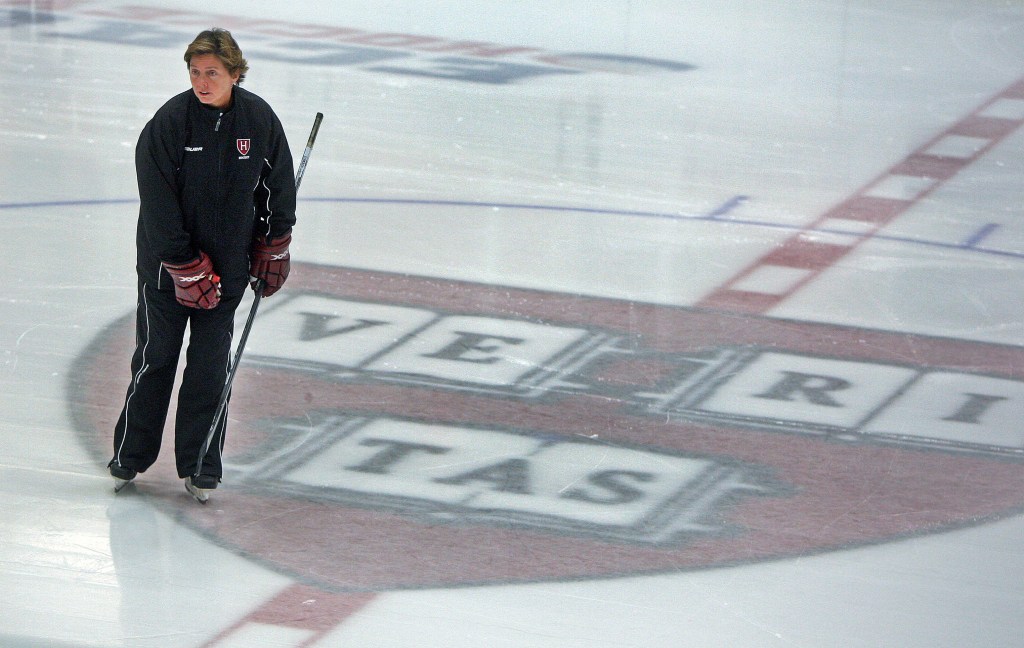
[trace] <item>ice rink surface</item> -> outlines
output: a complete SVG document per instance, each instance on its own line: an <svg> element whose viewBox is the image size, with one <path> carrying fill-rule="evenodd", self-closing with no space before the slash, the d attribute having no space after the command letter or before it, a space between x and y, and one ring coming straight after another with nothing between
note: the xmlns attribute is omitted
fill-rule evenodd
<svg viewBox="0 0 1024 648"><path fill-rule="evenodd" d="M1024 155L1024 5L1009 1L577 2L293 2L0 1L0 268L0 646L641 648L1020 646L1024 635ZM245 84L276 108L298 158L316 111L326 115L301 188L290 283L261 305L231 399L225 481L205 507L192 500L174 477L170 437L156 466L115 497L105 467L134 342L135 141L156 108L189 85L181 54L197 32L212 25L232 29L252 67Z"/></svg>

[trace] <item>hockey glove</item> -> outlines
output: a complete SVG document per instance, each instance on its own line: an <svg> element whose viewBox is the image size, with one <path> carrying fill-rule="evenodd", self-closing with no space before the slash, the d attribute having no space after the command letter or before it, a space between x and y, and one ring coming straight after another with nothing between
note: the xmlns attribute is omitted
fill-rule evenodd
<svg viewBox="0 0 1024 648"><path fill-rule="evenodd" d="M262 297L266 297L275 293L285 282L290 272L290 260L289 247L291 240L291 234L286 235L267 241L261 237L254 239L253 248L250 264L250 279L252 288L256 290L259 281L263 281Z"/></svg>
<svg viewBox="0 0 1024 648"><path fill-rule="evenodd" d="M206 253L200 251L200 256L195 260L181 265L163 263L164 267L173 279L175 290L175 296L178 302L187 307L202 309L213 309L218 305L221 294L220 278L214 272L211 260Z"/></svg>

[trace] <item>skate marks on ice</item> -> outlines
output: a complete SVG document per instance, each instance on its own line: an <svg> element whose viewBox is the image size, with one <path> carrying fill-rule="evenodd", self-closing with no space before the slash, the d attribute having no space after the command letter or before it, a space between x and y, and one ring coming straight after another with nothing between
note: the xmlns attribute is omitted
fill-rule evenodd
<svg viewBox="0 0 1024 648"><path fill-rule="evenodd" d="M1017 513L1024 502L1024 443L1016 423L1024 406L1024 350L1017 347L785 320L299 263L289 295L269 302L258 318L233 396L225 482L217 494L215 516L181 504L186 494L151 498L225 548L328 591L360 591L603 577L707 568L816 553L958 527ZM118 387L106 362L131 334L130 324L120 320L100 337L80 363L73 401L84 442L101 456L116 414L103 397Z"/></svg>
<svg viewBox="0 0 1024 648"><path fill-rule="evenodd" d="M216 24L229 28L252 45L245 50L252 60L284 62L292 65L349 68L386 76L427 78L460 83L503 85L527 82L533 79L596 73L628 74L679 73L695 69L693 64L681 61L594 51L553 51L536 47L397 32L376 32L357 28L198 12L182 8L151 8L126 4L91 2L46 3L26 8L20 0L0 0L0 26L24 31L49 39L96 43L102 46L127 46L172 49L187 41L200 29Z"/></svg>

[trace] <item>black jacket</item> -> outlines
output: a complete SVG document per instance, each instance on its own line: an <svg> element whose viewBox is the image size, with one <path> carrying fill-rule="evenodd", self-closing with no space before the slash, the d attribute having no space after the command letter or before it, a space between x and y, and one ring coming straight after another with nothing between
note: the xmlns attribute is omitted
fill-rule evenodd
<svg viewBox="0 0 1024 648"><path fill-rule="evenodd" d="M136 167L141 204L137 234L137 270L142 280L166 291L174 286L160 262L185 263L198 257L200 250L209 255L226 296L242 294L248 282L248 262L253 236L273 238L289 233L295 222L295 196L293 160L281 123L269 105L258 96L235 85L232 104L225 112L202 105L190 89L172 98L160 108L142 131L136 149Z"/></svg>

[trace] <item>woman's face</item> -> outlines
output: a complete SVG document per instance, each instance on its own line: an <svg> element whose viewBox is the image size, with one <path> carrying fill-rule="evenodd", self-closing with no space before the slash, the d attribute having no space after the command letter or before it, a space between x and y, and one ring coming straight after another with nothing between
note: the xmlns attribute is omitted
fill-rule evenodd
<svg viewBox="0 0 1024 648"><path fill-rule="evenodd" d="M232 87L239 77L238 73L233 75L229 74L222 61L214 54L194 55L189 64L189 71L193 90L197 97L203 104L220 109L227 108L231 100Z"/></svg>

